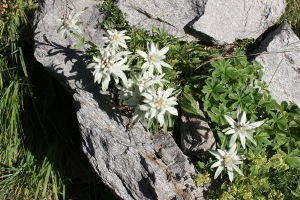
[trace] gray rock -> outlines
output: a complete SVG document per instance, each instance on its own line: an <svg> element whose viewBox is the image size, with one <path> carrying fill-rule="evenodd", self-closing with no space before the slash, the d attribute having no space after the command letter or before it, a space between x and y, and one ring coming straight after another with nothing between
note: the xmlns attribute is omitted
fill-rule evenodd
<svg viewBox="0 0 300 200"><path fill-rule="evenodd" d="M204 14L191 26L196 31L208 36L203 39L210 39L210 42L221 44L226 43L232 43L236 39L257 38L280 18L285 9L286 2L283 0L222 0L209 0L206 4Z"/></svg>
<svg viewBox="0 0 300 200"><path fill-rule="evenodd" d="M103 183L111 189L118 198L127 200L136 199L158 199L162 200L177 199L204 199L204 188L196 187L192 177L196 172L194 167L178 147L172 137L167 134L152 134L146 131L141 124L137 124L133 127L128 126L130 120L124 114L119 112L116 105L111 100L110 96L99 94L100 86L93 83L92 73L85 66L86 56L82 55L82 51L69 48L76 43L74 39L63 39L57 31L59 24L56 20L72 9L78 11L85 10L80 19L84 22L81 27L85 32L85 36L97 44L101 46L101 31L93 31L100 15L95 7L98 2L91 0L80 1L46 0L36 12L34 24L35 28L35 57L70 93L73 97L77 116L83 141L82 146L84 152Z"/></svg>
<svg viewBox="0 0 300 200"><path fill-rule="evenodd" d="M117 4L120 9L125 15L126 20L128 21L130 26L136 26L142 28L146 30L151 30L150 25L156 27L160 28L166 31L167 33L176 37L187 37L184 39L189 40L194 38L190 35L185 34L189 30L185 30L189 28L188 25L192 23L200 17L203 13L205 4L207 0L146 0L119 0Z"/></svg>
<svg viewBox="0 0 300 200"><path fill-rule="evenodd" d="M263 66L264 75L263 80L269 85L268 89L270 90L272 96L277 102L286 101L290 101L296 103L300 108L300 41L291 28L289 24L283 24L275 30L268 34L268 36L263 40L258 49L257 52L262 53L254 59Z"/></svg>
<svg viewBox="0 0 300 200"><path fill-rule="evenodd" d="M213 134L207 122L203 113L199 108L199 105L197 105L197 110L200 116L194 116L184 112L181 117L180 125L181 139L181 143L183 151L185 154L194 156L200 158L201 160L206 159L208 155L209 155L208 150L212 149L215 150L216 148L216 142Z"/></svg>

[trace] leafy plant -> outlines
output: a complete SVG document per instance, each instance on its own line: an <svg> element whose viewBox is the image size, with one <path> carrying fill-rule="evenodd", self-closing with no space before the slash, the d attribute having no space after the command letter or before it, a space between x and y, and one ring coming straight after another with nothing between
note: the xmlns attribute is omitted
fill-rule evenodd
<svg viewBox="0 0 300 200"><path fill-rule="evenodd" d="M257 146L249 143L248 148L239 150L240 153L246 155L248 159L243 167L244 177L239 175L232 185L228 183L224 177L222 186L219 195L220 199L285 199L296 198L296 193L298 185L294 183L292 185L285 176L291 175L288 171L293 171L295 176L299 179L299 132L299 108L293 104L288 104L285 102L278 104L272 99L267 89L266 85L261 79L262 75L261 68L257 63L248 61L243 52L237 50L230 59L212 62L208 77L195 93L197 92L199 97L202 101L203 108L211 122L211 127L218 137L217 148L225 148L228 144L228 140L222 131L228 126L223 115L235 116L235 110L239 107L245 110L250 121L264 120L264 124L256 130L254 137L257 142ZM281 187L286 189L280 189L275 180L281 180ZM254 186L254 182L260 182L262 183Z"/></svg>

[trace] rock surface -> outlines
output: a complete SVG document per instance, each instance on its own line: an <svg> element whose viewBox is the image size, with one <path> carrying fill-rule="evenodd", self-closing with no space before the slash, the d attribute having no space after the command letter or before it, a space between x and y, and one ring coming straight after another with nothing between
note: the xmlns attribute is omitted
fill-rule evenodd
<svg viewBox="0 0 300 200"><path fill-rule="evenodd" d="M237 0L176 0L119 0L117 4L122 12L126 14L126 19L130 25L141 27L147 30L151 30L150 25L164 29L167 33L177 37L181 37L187 35L186 39L188 40L197 38L208 43L222 44L225 43L231 43L236 39L257 38L280 18L285 9L285 0L243 0L245 1Z"/></svg>
<svg viewBox="0 0 300 200"><path fill-rule="evenodd" d="M215 43L223 44L224 43L232 43L236 39L258 38L259 36L271 26L275 24L284 12L285 8L285 0L243 0L245 1L237 0L208 0L207 4L206 4L204 13L193 25L193 29L211 37Z"/></svg>
<svg viewBox="0 0 300 200"><path fill-rule="evenodd" d="M195 116L185 113L182 114L180 123L181 143L182 148L184 153L188 155L194 156L202 160L206 159L209 155L208 150L212 149L215 150L216 146L216 142L213 134L206 120L203 112L199 109L199 105L197 105L197 110L200 116Z"/></svg>
<svg viewBox="0 0 300 200"><path fill-rule="evenodd" d="M263 80L269 85L268 89L270 90L272 96L277 102L286 101L290 101L296 103L300 108L300 40L294 33L291 28L289 24L283 24L275 30L270 33L262 42L258 49L258 53L263 53L256 57L255 60L262 64L264 72Z"/></svg>
<svg viewBox="0 0 300 200"><path fill-rule="evenodd" d="M109 96L99 94L100 86L93 83L93 77L91 72L84 67L86 58L81 51L70 48L75 43L73 39L63 39L61 35L57 30L60 24L56 21L72 9L77 11L85 10L80 18L83 23L82 28L85 32L85 36L100 46L102 31L93 31L100 15L95 7L98 2L91 0L75 0L71 2L60 0L46 0L36 12L34 24L35 28L35 57L71 94L74 99L74 104L83 140L83 150L98 175L105 185L109 187L118 198L127 200L136 199L157 199L161 200L182 199L204 199L204 188L196 187L192 177L196 172L194 167L178 147L172 137L167 134L152 134L146 131L140 123L132 127L127 126L130 120L123 114L118 112L117 106L111 101Z"/></svg>
<svg viewBox="0 0 300 200"><path fill-rule="evenodd" d="M188 25L192 23L196 20L202 15L204 10L205 4L207 0L146 0L119 0L117 4L120 9L125 15L126 20L130 23L128 25L140 27L146 30L151 30L150 26L158 27L166 31L167 33L176 37L184 37L188 40L195 38L190 35L186 35L186 29L188 29Z"/></svg>

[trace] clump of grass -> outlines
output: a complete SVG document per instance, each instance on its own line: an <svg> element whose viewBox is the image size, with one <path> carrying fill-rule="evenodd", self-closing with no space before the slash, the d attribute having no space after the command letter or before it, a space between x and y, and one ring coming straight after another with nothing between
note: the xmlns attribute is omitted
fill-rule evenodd
<svg viewBox="0 0 300 200"><path fill-rule="evenodd" d="M38 160L31 149L29 149L26 140L27 136L24 132L24 128L22 118L22 113L24 102L23 100L32 96L31 89L29 82L27 68L21 45L22 43L21 39L22 30L27 24L26 12L33 9L35 4L29 0L0 0L0 93L0 185L0 199L65 199L65 186L58 172L48 158ZM43 143L42 138L35 139L35 144L31 144L32 147ZM28 111L34 113L34 110Z"/></svg>

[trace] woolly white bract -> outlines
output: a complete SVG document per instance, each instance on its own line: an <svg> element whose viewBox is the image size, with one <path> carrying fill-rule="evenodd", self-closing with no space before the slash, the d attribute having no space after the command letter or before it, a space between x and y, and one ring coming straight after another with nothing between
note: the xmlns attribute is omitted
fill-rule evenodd
<svg viewBox="0 0 300 200"><path fill-rule="evenodd" d="M237 110L237 122L227 115L224 115L224 117L231 127L228 128L222 131L227 135L232 135L230 139L229 146L233 146L235 143L238 137L240 138L241 144L244 149L246 148L246 139L249 139L252 143L256 145L256 141L253 139L252 134L254 132L253 128L254 129L260 126L264 123L264 121L260 121L252 123L247 122L246 115L245 111L244 113L239 107Z"/></svg>
<svg viewBox="0 0 300 200"><path fill-rule="evenodd" d="M210 167L213 168L218 167L213 178L216 179L224 169L225 168L227 169L228 177L229 175L229 180L232 182L234 178L233 171L235 171L239 173L239 174L243 176L243 174L242 172L236 165L244 163L241 161L245 159L245 156L243 155L238 156L237 153L236 148L236 144L233 144L229 151L218 149L216 150L218 151L210 150L210 153L216 157L218 160Z"/></svg>
<svg viewBox="0 0 300 200"><path fill-rule="evenodd" d="M114 55L112 50L108 48L103 48L105 49L100 49L99 53L99 57L93 57L93 62L89 63L87 67L88 68L94 69L93 73L95 82L101 84L102 91L106 91L111 80L111 75L117 84L119 83L119 78L120 78L126 86L127 82L127 78L124 72L124 71L129 70L129 66L127 64L126 66L127 59L126 55L130 54L130 52L125 51L115 54Z"/></svg>
<svg viewBox="0 0 300 200"><path fill-rule="evenodd" d="M157 84L161 87L163 87L162 81L163 82L167 82L161 78L165 75L164 74L155 76L145 72L143 73L132 73L131 75L131 79L128 79L128 81L127 85L118 86L117 88L120 90L119 93L119 99L124 102L122 103L125 105L135 106L141 103L142 95L142 93L146 91L152 86Z"/></svg>
<svg viewBox="0 0 300 200"><path fill-rule="evenodd" d="M70 14L63 18L56 20L62 23L60 27L58 28L58 32L62 32L63 37L67 37L71 32L78 34L82 34L82 32L78 25L79 25L78 17L83 13L82 11L77 13L71 12Z"/></svg>
<svg viewBox="0 0 300 200"><path fill-rule="evenodd" d="M140 67L145 71L149 70L147 71L151 74L155 73L154 72L154 70L158 71L159 74L162 74L162 67L172 68L170 65L163 61L164 58L165 60L165 54L169 51L169 47L165 47L160 50L158 49L157 45L156 45L153 43L149 44L148 42L147 47L148 53L145 52L140 50L137 50L137 53L142 57L143 57L146 62Z"/></svg>
<svg viewBox="0 0 300 200"><path fill-rule="evenodd" d="M144 96L143 102L144 104L137 106L132 120L136 121L143 118L150 119L155 117L158 121L161 127L164 123L164 116L166 112L168 112L173 115L178 115L178 113L175 107L174 106L178 104L176 101L176 97L172 97L172 92L175 90L172 88L168 88L167 90L163 90L160 86L156 91L154 88L150 88L147 92L142 93L143 98Z"/></svg>
<svg viewBox="0 0 300 200"><path fill-rule="evenodd" d="M127 46L125 40L131 39L130 37L125 35L126 31L118 31L114 29L112 30L108 30L107 33L107 37L103 37L103 40L109 45L107 46L113 49L113 50L117 50L119 47L123 47L123 48L127 49Z"/></svg>

